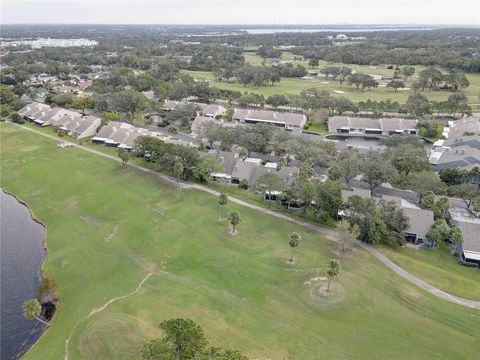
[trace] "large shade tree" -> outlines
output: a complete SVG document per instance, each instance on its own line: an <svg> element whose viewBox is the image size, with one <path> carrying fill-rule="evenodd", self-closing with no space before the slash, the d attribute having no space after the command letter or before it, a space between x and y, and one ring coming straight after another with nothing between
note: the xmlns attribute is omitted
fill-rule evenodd
<svg viewBox="0 0 480 360"><path fill-rule="evenodd" d="M382 153L370 151L367 154L364 159L363 166L362 165L363 180L369 184L371 192L376 188L383 183L392 181L396 175L396 171L389 160Z"/></svg>
<svg viewBox="0 0 480 360"><path fill-rule="evenodd" d="M336 179L343 178L348 186L352 179L361 174L362 170L362 160L357 150L353 149L346 149L341 151L340 151L335 160L331 162L330 166L330 170L329 174L331 178Z"/></svg>
<svg viewBox="0 0 480 360"><path fill-rule="evenodd" d="M337 225L336 229L338 233L338 240L341 245L343 253L350 247L350 245L357 240L360 234L360 230L358 225L354 225L350 224L348 220L341 220Z"/></svg>
<svg viewBox="0 0 480 360"><path fill-rule="evenodd" d="M163 321L160 325L160 328L163 332L163 336L150 341L143 346L141 352L142 359L147 360L231 360L248 360L240 351L227 349L223 350L217 347L209 346L208 341L201 326L189 319L178 318Z"/></svg>

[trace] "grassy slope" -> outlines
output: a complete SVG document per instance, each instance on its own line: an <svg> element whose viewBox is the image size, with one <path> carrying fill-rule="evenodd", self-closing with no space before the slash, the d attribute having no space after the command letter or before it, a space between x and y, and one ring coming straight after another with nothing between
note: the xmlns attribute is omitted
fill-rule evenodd
<svg viewBox="0 0 480 360"><path fill-rule="evenodd" d="M357 91L355 87L349 86L345 83L341 89L338 82L329 80L328 84L324 84L325 77L316 77L310 80L292 79L283 79L278 85L261 87L249 86L245 87L237 83L229 83L213 81L213 76L211 72L195 71L185 71L195 78L203 80L207 80L214 86L223 89L227 89L244 92L245 91L257 93L267 96L275 94L293 95L298 94L303 90L314 87L320 90L327 90L333 95L346 97L356 102L369 99L378 101L390 99L402 103L406 102L408 96L412 94L412 90L406 91L398 91L396 94L392 88L381 87L365 92ZM480 74L466 74L469 80L471 85L462 91L468 96L470 104L479 104L480 82ZM393 76L393 71L383 67L372 68L366 65L359 65L347 64L346 66L357 71L368 74L377 74L387 76ZM443 91L426 91L421 92L431 100L441 101L447 99L451 92ZM263 59L253 53L245 53L245 57L247 61L255 65L260 65ZM298 63L304 65L309 71L318 71L327 65L325 62L321 62L318 67L313 69L308 67L308 62L304 61L294 61L294 65ZM293 54L284 51L282 58L286 60L293 60ZM416 75L406 82L408 87L416 79ZM417 74L426 67L421 66L415 66ZM265 64L271 64L273 60L267 59ZM335 90L345 92L344 94L336 93ZM474 111L479 107L474 106Z"/></svg>
<svg viewBox="0 0 480 360"><path fill-rule="evenodd" d="M239 235L233 237L228 234L225 223L218 222L218 205L210 195L191 191L177 191L133 170L122 172L119 164L73 149L59 149L54 141L2 124L1 129L2 186L26 200L48 229L49 256L45 265L46 274L55 277L60 285L62 303L54 325L25 358L30 359L59 359L63 357L64 342L78 321L69 346L70 359L134 358L142 341L158 335L157 325L161 320L178 316L191 317L203 326L214 344L242 349L253 358L290 359L321 358L447 358L464 359L473 358L478 346L479 321L478 312L434 298L404 281L363 252L343 262L343 271L336 283L345 290L344 300L332 306L314 302L304 281L324 273L326 261L335 246L318 235L250 210L229 205L229 209L238 208L243 218ZM82 321L88 313L113 297L124 295L134 290L146 273L152 269L166 272L149 279L137 294L114 303L104 311ZM287 234L293 230L300 231L305 237L297 252L298 263L293 267L284 263L288 255Z"/></svg>
<svg viewBox="0 0 480 360"><path fill-rule="evenodd" d="M476 268L463 266L459 265L451 254L443 250L419 249L415 251L411 249L401 248L393 249L389 247L379 246L379 249L393 261L401 266L413 274L421 278L435 286L449 293L470 299L480 299L480 272ZM263 201L260 195L234 187L226 187L213 183L208 186L220 192L226 192L228 195L240 198L251 203L268 208L267 203ZM287 215L299 218L304 219L300 212L286 211L283 207L276 204L271 204L270 208L278 212L283 212ZM85 143L84 146L116 156L116 149ZM25 125L50 135L55 135L51 127L46 127L42 128L28 123ZM154 168L151 163L145 163L141 158L133 158L129 161L144 166ZM323 128L312 126L309 130L322 132ZM315 221L313 217L308 220ZM70 140L75 141L71 137Z"/></svg>
<svg viewBox="0 0 480 360"><path fill-rule="evenodd" d="M480 271L475 268L462 266L458 264L455 258L451 255L447 249L434 249L422 248L415 250L405 248L393 249L385 247L378 248L394 262L408 271L428 282L434 286L453 294L466 298L476 300L480 300Z"/></svg>

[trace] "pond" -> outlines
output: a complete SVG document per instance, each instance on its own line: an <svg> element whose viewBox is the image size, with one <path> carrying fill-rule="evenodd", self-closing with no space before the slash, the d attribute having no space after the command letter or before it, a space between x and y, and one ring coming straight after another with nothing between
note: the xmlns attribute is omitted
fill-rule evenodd
<svg viewBox="0 0 480 360"><path fill-rule="evenodd" d="M26 320L23 316L22 304L27 300L35 298L38 287L42 277L41 267L46 255L44 244L45 230L43 226L32 219L29 209L18 201L15 197L0 190L0 217L1 273L1 331L0 336L1 360L17 359L26 352L39 338L45 329L45 325L36 320Z"/></svg>

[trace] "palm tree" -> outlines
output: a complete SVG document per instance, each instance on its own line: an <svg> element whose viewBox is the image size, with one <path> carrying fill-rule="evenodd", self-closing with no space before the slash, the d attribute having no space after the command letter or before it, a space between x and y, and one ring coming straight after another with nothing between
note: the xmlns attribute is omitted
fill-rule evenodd
<svg viewBox="0 0 480 360"><path fill-rule="evenodd" d="M291 255L289 260L292 264L293 260L293 256L294 250L300 243L300 242L302 239L301 235L295 232L294 232L290 234L290 237L289 244L291 248Z"/></svg>
<svg viewBox="0 0 480 360"><path fill-rule="evenodd" d="M328 293L330 290L331 277L338 275L340 272L340 264L338 260L334 259L329 259L328 265L329 267L327 271L328 276L328 280L327 291Z"/></svg>
<svg viewBox="0 0 480 360"><path fill-rule="evenodd" d="M224 218L224 207L228 202L228 198L226 194L225 193L221 193L218 198L218 202L221 206L221 218L222 222Z"/></svg>
<svg viewBox="0 0 480 360"><path fill-rule="evenodd" d="M23 314L25 318L29 320L34 319L35 319L47 325L51 324L39 318L40 315L42 310L42 306L40 304L37 299L32 299L23 303Z"/></svg>
<svg viewBox="0 0 480 360"><path fill-rule="evenodd" d="M184 167L182 163L180 162L176 162L174 165L173 171L175 175L177 178L177 182L179 182L182 175L184 171Z"/></svg>
<svg viewBox="0 0 480 360"><path fill-rule="evenodd" d="M237 211L233 211L230 213L229 220L230 218L230 223L232 226L232 233L236 233L236 225L238 225L239 224L241 220L240 215Z"/></svg>

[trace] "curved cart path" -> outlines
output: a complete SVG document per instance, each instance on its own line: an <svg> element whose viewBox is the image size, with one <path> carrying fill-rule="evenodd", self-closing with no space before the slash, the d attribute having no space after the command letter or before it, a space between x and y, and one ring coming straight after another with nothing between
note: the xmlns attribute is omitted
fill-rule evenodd
<svg viewBox="0 0 480 360"><path fill-rule="evenodd" d="M443 291L431 285L395 264L391 260L376 249L365 243L358 241L355 243L369 253L386 266L400 276L423 289L433 295L453 303L477 309L480 309L480 301L476 301L462 298ZM236 198L229 196L229 200L232 202L266 214L324 234L330 235L330 237L334 242L337 234L334 230L293 218L288 216ZM184 189L194 189L212 194L216 196L220 195L220 193L207 187L197 184L190 183L183 181L179 182L174 178L136 164L129 163L128 166L152 175L164 181L178 186ZM80 145L66 141L64 141L65 144L119 162L121 162L120 158ZM23 129L54 140L59 141L57 137L42 132L19 124L13 124Z"/></svg>

